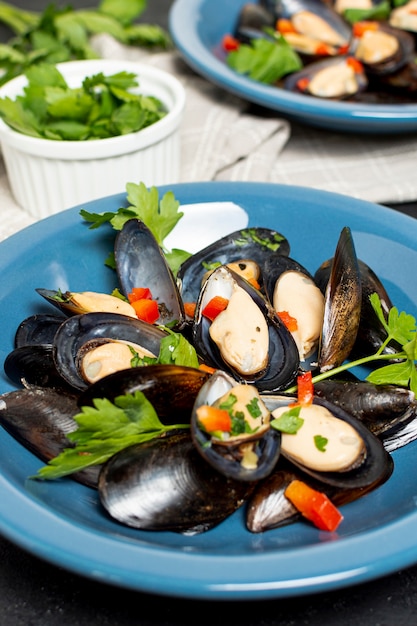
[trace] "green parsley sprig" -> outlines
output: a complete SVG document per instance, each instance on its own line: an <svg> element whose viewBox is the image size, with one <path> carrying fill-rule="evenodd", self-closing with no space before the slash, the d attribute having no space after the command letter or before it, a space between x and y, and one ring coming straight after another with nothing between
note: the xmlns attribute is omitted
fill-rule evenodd
<svg viewBox="0 0 417 626"><path fill-rule="evenodd" d="M122 229L123 225L130 219L136 218L142 220L151 231L161 248L172 271L176 275L179 267L191 254L183 250L177 249L168 250L164 243L166 237L174 228L184 214L179 210L180 204L171 191L166 192L160 200L157 187L149 188L142 182L138 184L127 182L126 189L129 206L119 208L116 212L91 213L83 209L79 212L83 219L91 224L89 228L94 229L108 223L117 231ZM115 266L111 255L107 261L108 266Z"/></svg>
<svg viewBox="0 0 417 626"><path fill-rule="evenodd" d="M152 405L141 391L137 391L133 394L128 394L114 398L114 403L106 399L95 399L93 407L88 406L82 407L81 412L73 417L78 426L76 430L66 436L75 446L66 448L57 456L50 460L48 464L42 467L33 478L53 480L57 479L96 465L102 464L113 455L131 445L144 442L162 436L170 431L189 428L190 424L165 425L161 423Z"/></svg>
<svg viewBox="0 0 417 626"><path fill-rule="evenodd" d="M271 29L265 29L270 38L260 38L252 40L249 44L241 44L238 49L231 52L227 55L226 61L229 67L241 74L247 75L252 79L267 84L273 84L285 76L301 69L303 65L298 54L289 45L282 36Z"/></svg>

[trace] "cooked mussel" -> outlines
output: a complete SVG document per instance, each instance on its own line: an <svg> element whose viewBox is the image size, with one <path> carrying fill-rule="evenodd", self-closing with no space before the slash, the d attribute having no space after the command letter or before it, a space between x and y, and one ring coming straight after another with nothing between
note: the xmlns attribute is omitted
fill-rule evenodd
<svg viewBox="0 0 417 626"><path fill-rule="evenodd" d="M312 96L332 100L344 100L353 99L367 88L368 84L368 79L363 68L362 64L351 55L334 57L309 64L299 71L288 76L285 80L283 86L287 90Z"/></svg>
<svg viewBox="0 0 417 626"><path fill-rule="evenodd" d="M228 477L244 481L256 481L269 474L277 462L280 451L280 432L270 428L270 412L265 406L255 386L244 384L236 384L235 380L223 372L219 370L204 384L198 394L193 408L191 420L191 432L194 443L201 456L217 470Z"/></svg>
<svg viewBox="0 0 417 626"><path fill-rule="evenodd" d="M75 315L67 319L59 328L54 339L54 357L57 368L60 373L71 385L80 390L86 389L93 379L91 375L87 375L84 365L85 354L91 355L94 348L105 348L106 354L109 342L118 350L123 348L128 357L127 366L124 360L117 369L129 367L132 358L143 350L149 355L158 356L161 340L167 333L157 327L140 320L118 314L104 313L89 313L82 315ZM94 380L109 374L109 366L115 371L115 367L111 356L102 363L98 357L89 362L90 374L94 372Z"/></svg>
<svg viewBox="0 0 417 626"><path fill-rule="evenodd" d="M202 287L196 307L194 322L192 329L193 341L197 351L205 363L217 369L223 369L230 373L237 381L254 383L261 390L278 390L290 385L297 374L299 363L298 349L289 331L274 313L269 304L259 291L227 267L221 266L213 271ZM216 298L220 298L228 306L212 320L205 315L206 307Z"/></svg>
<svg viewBox="0 0 417 626"><path fill-rule="evenodd" d="M294 328L288 325L299 351L300 361L304 361L316 353L318 346L322 328L324 315L324 297L308 270L296 261L288 257L275 257L266 260L264 268L265 275L264 279L265 291L274 310L281 317L287 314L293 320Z"/></svg>
<svg viewBox="0 0 417 626"><path fill-rule="evenodd" d="M378 75L382 75L391 74L398 71L410 61L414 54L414 39L410 34L402 30L394 28L386 23L374 22L356 23L355 34L350 51L363 65L367 74Z"/></svg>
<svg viewBox="0 0 417 626"><path fill-rule="evenodd" d="M159 531L169 530L190 535L201 533L212 528L228 517L244 503L253 489L251 484L227 478L215 470L199 455L188 433L182 432L174 435L129 447L113 456L104 466L100 474L98 487L101 503L113 519L135 528Z"/></svg>
<svg viewBox="0 0 417 626"><path fill-rule="evenodd" d="M381 441L361 422L341 408L322 398L315 397L312 404L301 407L297 416L301 420L298 430L293 434L283 433L281 440L281 455L304 472L320 482L342 489L356 489L368 487L386 481L393 471L393 462L391 457L386 451ZM287 414L289 401L280 395L263 395L263 399L275 420Z"/></svg>
<svg viewBox="0 0 417 626"><path fill-rule="evenodd" d="M80 292L65 291L37 288L35 291L51 304L67 315L76 315L93 312L102 312L117 313L136 318L137 316L133 307L127 302L118 297L108 294L88 291Z"/></svg>

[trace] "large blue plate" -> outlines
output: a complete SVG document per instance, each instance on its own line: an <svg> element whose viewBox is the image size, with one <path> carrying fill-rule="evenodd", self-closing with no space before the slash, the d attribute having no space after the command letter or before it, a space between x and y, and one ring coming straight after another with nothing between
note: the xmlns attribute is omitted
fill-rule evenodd
<svg viewBox="0 0 417 626"><path fill-rule="evenodd" d="M156 533L129 529L110 520L99 506L95 491L68 480L50 483L27 480L42 464L0 428L0 532L27 550L55 564L89 577L127 588L176 596L199 598L249 599L287 596L333 589L381 576L417 562L417 481L417 442L394 452L395 472L384 486L360 500L343 507L344 520L337 534L321 533L304 522L261 534L251 534L245 528L241 510L216 528L199 536L187 537L167 532ZM181 203L233 201L248 213L250 224L276 228L288 237L292 247L291 255L314 271L323 260L332 256L342 227L350 225L359 256L379 274L398 308L417 315L417 221L382 207L343 196L295 187L252 183L195 183L169 186ZM113 234L105 228L93 231L81 220L77 207L37 223L0 244L1 361L12 348L15 329L21 320L37 311L50 310L34 291L36 287L107 290L113 288L114 276L102 263L112 246ZM125 195L121 194L86 204L84 208L98 212L114 210L125 204ZM0 391L11 390L11 386L4 376L0 380Z"/></svg>
<svg viewBox="0 0 417 626"><path fill-rule="evenodd" d="M397 105L380 104L376 105L324 101L320 99L292 93L256 82L229 69L224 62L220 45L224 34L233 32L239 12L247 0L176 0L171 8L170 17L170 30L173 40L182 56L195 71L226 90L253 102L277 111L300 122L336 130L372 133L400 133L417 131L417 104Z"/></svg>

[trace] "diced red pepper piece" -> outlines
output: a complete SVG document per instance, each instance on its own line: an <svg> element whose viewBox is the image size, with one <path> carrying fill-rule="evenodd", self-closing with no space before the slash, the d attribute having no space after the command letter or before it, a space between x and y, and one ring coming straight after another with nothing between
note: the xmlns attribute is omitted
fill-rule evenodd
<svg viewBox="0 0 417 626"><path fill-rule="evenodd" d="M298 326L296 318L292 317L287 311L280 311L276 313L280 319L284 324L289 331L291 332L295 332L298 328Z"/></svg>
<svg viewBox="0 0 417 626"><path fill-rule="evenodd" d="M289 33L295 33L297 32L292 23L290 19L279 18L276 23L275 28L278 32L282 34Z"/></svg>
<svg viewBox="0 0 417 626"><path fill-rule="evenodd" d="M188 317L193 318L195 313L196 305L196 303L194 302L185 302L184 305L184 309L185 313Z"/></svg>
<svg viewBox="0 0 417 626"><path fill-rule="evenodd" d="M220 296L215 296L209 301L202 311L202 315L212 321L223 311L228 307L229 300Z"/></svg>
<svg viewBox="0 0 417 626"><path fill-rule="evenodd" d="M217 408L213 406L203 405L197 409L197 420L207 433L211 433L219 431L224 432L230 432L232 427L231 417L227 410Z"/></svg>
<svg viewBox="0 0 417 626"><path fill-rule="evenodd" d="M315 50L315 54L322 56L328 56L331 54L332 50L327 44L323 43L319 43L316 48Z"/></svg>
<svg viewBox="0 0 417 626"><path fill-rule="evenodd" d="M157 301L144 298L142 299L136 300L131 303L132 307L134 308L138 318L142 320L151 324L155 323L159 317L159 313Z"/></svg>
<svg viewBox="0 0 417 626"><path fill-rule="evenodd" d="M362 21L360 22L356 22L352 27L352 31L354 38L358 38L362 37L365 32L370 30L375 31L379 29L379 24L375 21Z"/></svg>
<svg viewBox="0 0 417 626"><path fill-rule="evenodd" d="M229 34L226 34L223 38L222 42L222 46L225 51L229 52L234 51L239 49L240 45L239 41L236 38Z"/></svg>
<svg viewBox="0 0 417 626"><path fill-rule="evenodd" d="M297 377L297 387L298 403L303 406L311 404L313 400L314 392L314 388L312 380L312 371L308 371L304 372Z"/></svg>
<svg viewBox="0 0 417 626"><path fill-rule="evenodd" d="M305 78L301 78L296 82L296 86L300 91L304 92L307 91L310 80L308 77L303 77Z"/></svg>
<svg viewBox="0 0 417 626"><path fill-rule="evenodd" d="M131 293L128 294L128 299L130 303L131 303L138 300L145 299L152 299L152 295L150 290L149 288L139 287L134 287L131 292Z"/></svg>
<svg viewBox="0 0 417 626"><path fill-rule="evenodd" d="M340 512L325 494L313 489L302 481L294 480L288 486L285 491L285 495L303 516L314 524L318 529L332 532L336 530L343 519L343 515Z"/></svg>
<svg viewBox="0 0 417 626"><path fill-rule="evenodd" d="M353 57L348 57L346 60L347 65L351 67L354 71L356 74L360 74L364 73L364 68L361 62L357 59Z"/></svg>

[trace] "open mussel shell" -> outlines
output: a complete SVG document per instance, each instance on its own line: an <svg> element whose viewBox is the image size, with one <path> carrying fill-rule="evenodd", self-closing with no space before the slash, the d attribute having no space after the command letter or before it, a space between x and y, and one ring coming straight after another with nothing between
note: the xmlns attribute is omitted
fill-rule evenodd
<svg viewBox="0 0 417 626"><path fill-rule="evenodd" d="M361 37L355 37L352 43L350 51L364 66L366 72L370 75L386 75L394 73L398 71L410 61L415 53L415 44L413 36L409 33L403 30L395 28L385 23L377 22L375 28L365 29Z"/></svg>
<svg viewBox="0 0 417 626"><path fill-rule="evenodd" d="M191 434L196 448L202 457L214 468L225 476L241 481L256 481L268 475L276 465L280 454L280 445L281 437L279 431L269 428L260 435L254 434L251 440L254 444L253 452L258 456L256 467L250 468L244 467L241 462L241 456L239 450L239 443L233 443L229 445L216 443L207 432L200 428L197 416L197 409L203 405L211 405L236 385L235 380L226 373L218 369L202 387L198 394L193 408L191 420ZM248 437L245 441L249 441Z"/></svg>
<svg viewBox="0 0 417 626"><path fill-rule="evenodd" d="M275 315L266 299L256 289L234 272L222 265L213 271L204 284L197 302L195 316L192 330L193 342L198 353L206 364L214 368L227 371L236 381L252 383L261 391L279 390L289 386L295 380L299 365L299 353L293 338L285 326ZM233 318L230 305L224 313L228 313L227 321L223 327L220 348L210 335L211 323L202 313L213 297L220 296L230 301L237 290L241 290L241 294L245 299L244 310L239 309L238 314ZM265 349L261 354L259 364L253 365L253 349L256 344L261 344ZM220 320L221 313L214 323Z"/></svg>
<svg viewBox="0 0 417 626"><path fill-rule="evenodd" d="M387 335L386 330L379 319L371 304L370 297L373 293L377 294L380 300L383 313L387 321L389 312L393 304L382 282L372 269L362 260L357 259L361 286L361 298L360 317L356 340L352 346L351 357L356 358L373 354L379 350L385 342ZM317 284L324 293L328 284L332 269L333 259L329 259L322 264L315 273L314 277ZM382 355L392 354L394 359L396 353L402 350L401 346L397 343L392 341L382 349Z"/></svg>
<svg viewBox="0 0 417 626"><path fill-rule="evenodd" d="M100 474L98 487L101 503L113 519L129 526L145 530L164 531L168 530L190 535L201 533L214 527L228 517L244 503L253 489L252 485L227 478L212 468L198 453L188 432L182 432L170 436L131 446L113 456L103 467Z"/></svg>
<svg viewBox="0 0 417 626"><path fill-rule="evenodd" d="M283 84L284 89L309 96L331 100L354 100L357 95L365 91L368 86L368 79L365 72L359 62L352 62L352 56L339 56L328 58L310 63L302 69L289 75L285 80Z"/></svg>
<svg viewBox="0 0 417 626"><path fill-rule="evenodd" d="M322 372L332 369L342 364L349 355L356 341L360 320L362 297L362 288L357 258L350 228L346 227L342 230L339 238L325 290L325 305L324 318L319 350L319 367ZM314 277L318 285L317 272Z"/></svg>
<svg viewBox="0 0 417 626"><path fill-rule="evenodd" d="M93 405L95 398L106 398L112 401L119 396L127 394L133 394L137 391L141 391L153 406L160 420L165 424L182 424L190 422L192 409L198 393L202 386L208 379L210 375L202 370L189 367L173 365L149 365L116 372L94 383L85 391L80 394L79 401L80 406Z"/></svg>
<svg viewBox="0 0 417 626"><path fill-rule="evenodd" d="M285 236L272 229L249 227L229 234L198 252L194 254L181 265L177 275L177 279L182 297L184 302L197 302L203 281L207 273L208 268L233 263L245 259L252 260L260 266L262 276L264 262L268 256L277 254L287 256L290 250L289 243Z"/></svg>
<svg viewBox="0 0 417 626"><path fill-rule="evenodd" d="M292 332L300 354L300 361L312 360L316 355L323 324L324 308L324 297L309 271L299 263L290 257L280 257L276 256L267 260L264 267L265 274L264 285L266 295L275 312L285 312L297 320L297 330ZM303 367L307 366L303 362Z"/></svg>
<svg viewBox="0 0 417 626"><path fill-rule="evenodd" d="M17 348L23 346L32 345L47 344L51 345L53 341L56 332L60 325L66 318L65 316L57 314L56 315L48 314L35 314L30 316L21 322L18 327L15 336L15 347Z"/></svg>
<svg viewBox="0 0 417 626"><path fill-rule="evenodd" d="M88 384L82 374L79 355L85 345L91 341L108 340L113 340L132 343L141 346L158 357L161 340L167 335L163 330L134 318L117 314L103 313L88 313L70 317L59 328L54 339L54 357L57 369L64 379L76 389L83 390L87 388Z"/></svg>
<svg viewBox="0 0 417 626"><path fill-rule="evenodd" d="M270 6L274 12L276 19L282 18L289 19L296 31L322 42L339 47L345 46L349 44L351 37L351 30L350 26L332 6L331 3L324 0L265 0L264 3Z"/></svg>
<svg viewBox="0 0 417 626"><path fill-rule="evenodd" d="M151 231L141 220L131 219L126 222L116 237L114 249L116 268L122 292L126 297L135 288L142 287L150 289L153 299L157 301L160 316L157 323L181 329L185 319L183 303L179 293L175 279L162 251Z"/></svg>
<svg viewBox="0 0 417 626"><path fill-rule="evenodd" d="M3 428L28 450L46 463L59 454L66 448L73 447L73 443L66 436L77 428L77 423L73 418L79 411L76 395L49 388L32 387L6 393L0 396L0 423ZM80 483L96 488L98 478L99 468L93 467L73 474L72 477Z"/></svg>
<svg viewBox="0 0 417 626"><path fill-rule="evenodd" d="M398 431L416 417L417 411L417 404L415 395L410 389L393 385L376 385L366 381L352 380L327 379L314 384L314 391L317 396L324 398L343 409L364 423L371 432L383 439Z"/></svg>
<svg viewBox="0 0 417 626"><path fill-rule="evenodd" d="M351 469L343 471L320 471L312 468L301 462L303 450L297 450L298 459L287 453L282 444L281 449L281 456L285 457L293 465L319 482L341 489L359 489L368 488L386 481L393 471L393 459L385 449L381 440L377 437L360 421L338 406L322 398L315 397L313 403L317 406L321 406L328 410L334 417L347 423L355 430L362 439L364 446L364 450L360 462ZM265 403L272 414L275 409L288 403L288 398L276 395L270 394L262 396Z"/></svg>

